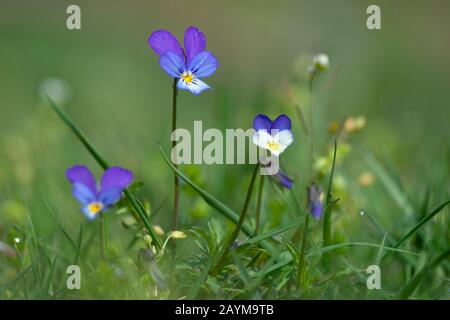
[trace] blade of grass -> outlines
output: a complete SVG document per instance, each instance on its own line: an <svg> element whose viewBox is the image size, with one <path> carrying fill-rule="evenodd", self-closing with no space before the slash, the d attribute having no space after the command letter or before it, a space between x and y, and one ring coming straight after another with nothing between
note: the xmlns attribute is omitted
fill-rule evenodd
<svg viewBox="0 0 450 320"><path fill-rule="evenodd" d="M421 220L407 233L396 243L393 245L394 249L398 247L414 234L436 215L446 206L450 203L450 200L442 204L436 208L429 214L426 216ZM390 253L386 253L383 257L382 259L383 259Z"/></svg>
<svg viewBox="0 0 450 320"><path fill-rule="evenodd" d="M325 207L323 227L323 246L325 247L331 245L331 219L332 205L331 201L332 197L332 186L335 167L337 148L337 139L334 142L334 149L333 160L329 180L327 192L326 196Z"/></svg>
<svg viewBox="0 0 450 320"><path fill-rule="evenodd" d="M415 290L419 285L427 274L429 272L450 256L450 247L448 249L435 258L430 262L422 268L422 270L409 280L409 281L400 291L397 296L397 299L408 299Z"/></svg>
<svg viewBox="0 0 450 320"><path fill-rule="evenodd" d="M259 235L249 239L242 244L244 245L248 245L255 244L261 241L272 237L285 232L296 227L296 226L300 225L303 220L302 219L298 219L293 222L280 227L275 229Z"/></svg>
<svg viewBox="0 0 450 320"><path fill-rule="evenodd" d="M375 260L375 265L380 265L385 244L386 238L387 238L387 234L386 232L383 238L379 249Z"/></svg>
<svg viewBox="0 0 450 320"><path fill-rule="evenodd" d="M58 227L61 231L72 247L74 249L76 249L76 245L74 241L59 221L56 216L54 212L46 200L47 199L43 199L44 204Z"/></svg>
<svg viewBox="0 0 450 320"><path fill-rule="evenodd" d="M210 269L212 265L212 261L210 259L207 264L204 268L199 276L196 280L192 287L187 296L187 299L192 300L196 298L200 289L202 285L206 280L208 276L209 272Z"/></svg>
<svg viewBox="0 0 450 320"><path fill-rule="evenodd" d="M109 166L107 162L97 151L93 145L85 135L65 113L57 106L49 96L46 96L48 100L51 107L59 117L69 128L76 136L94 158L105 171ZM162 244L161 240L154 230L150 221L145 211L137 202L133 194L132 194L128 189L124 190L124 194L128 201L138 214L153 240L153 242L158 249L162 248Z"/></svg>
<svg viewBox="0 0 450 320"><path fill-rule="evenodd" d="M308 252L306 256L311 256L327 252L341 248L346 247L358 246L365 247L371 247L378 248L382 247L378 244L361 242L349 242L345 243L341 243L332 245L318 249L313 250ZM383 249L389 251L390 251L418 256L420 255L418 254L410 251L398 249L392 247L384 246Z"/></svg>

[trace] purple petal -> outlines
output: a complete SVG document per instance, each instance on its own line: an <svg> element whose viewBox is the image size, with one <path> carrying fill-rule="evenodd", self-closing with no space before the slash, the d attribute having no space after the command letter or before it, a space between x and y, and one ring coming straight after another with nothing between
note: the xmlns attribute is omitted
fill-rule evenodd
<svg viewBox="0 0 450 320"><path fill-rule="evenodd" d="M188 65L192 59L200 53L204 51L206 46L206 39L202 32L197 28L193 26L187 28L185 32L184 39L184 46L186 54L186 59Z"/></svg>
<svg viewBox="0 0 450 320"><path fill-rule="evenodd" d="M272 121L266 115L260 114L254 118L253 125L253 127L256 131L261 130L265 130L269 131L272 125Z"/></svg>
<svg viewBox="0 0 450 320"><path fill-rule="evenodd" d="M106 190L101 192L99 196L100 201L105 207L109 207L113 205L121 198L122 194L122 189L114 188L110 189L106 189Z"/></svg>
<svg viewBox="0 0 450 320"><path fill-rule="evenodd" d="M287 115L282 114L273 121L271 128L279 131L284 130L290 130L291 128L291 121Z"/></svg>
<svg viewBox="0 0 450 320"><path fill-rule="evenodd" d="M211 88L204 82L197 78L194 78L192 82L188 83L187 83L181 79L180 78L177 84L177 88L183 90L188 90L192 93L197 96L202 92L206 90Z"/></svg>
<svg viewBox="0 0 450 320"><path fill-rule="evenodd" d="M94 202L96 199L96 195L84 184L80 182L75 182L73 185L72 193L73 195L79 202L82 206L88 205L90 203Z"/></svg>
<svg viewBox="0 0 450 320"><path fill-rule="evenodd" d="M312 183L308 188L307 192L308 194L308 204L311 215L316 219L319 219L321 215L323 210L323 206L321 200L321 192L322 194L321 188L314 183Z"/></svg>
<svg viewBox="0 0 450 320"><path fill-rule="evenodd" d="M280 171L274 176L278 183L282 186L288 189L291 189L293 186L293 182L290 178Z"/></svg>
<svg viewBox="0 0 450 320"><path fill-rule="evenodd" d="M133 179L133 175L131 171L125 169L120 167L112 167L107 169L104 174L102 178L101 187L101 193L103 194L109 190L116 189L122 190L128 187L131 183Z"/></svg>
<svg viewBox="0 0 450 320"><path fill-rule="evenodd" d="M322 213L323 209L323 208L322 204L320 200L318 200L310 204L310 210L312 215L315 219L319 219Z"/></svg>
<svg viewBox="0 0 450 320"><path fill-rule="evenodd" d="M207 51L203 51L195 56L188 65L188 69L197 77L202 78L207 77L213 74L216 70L218 66L218 61L216 57L211 53Z"/></svg>
<svg viewBox="0 0 450 320"><path fill-rule="evenodd" d="M97 191L96 190L96 182L95 178L89 169L85 166L80 165L76 165L66 170L66 176L69 181L73 184L78 183L80 183L86 186L91 192L91 193L95 195Z"/></svg>
<svg viewBox="0 0 450 320"><path fill-rule="evenodd" d="M161 56L159 60L159 63L162 69L173 78L178 78L182 74L185 69L185 67L183 59L181 58L176 54L170 51L167 51L165 55Z"/></svg>
<svg viewBox="0 0 450 320"><path fill-rule="evenodd" d="M149 44L155 52L157 54L160 56L165 55L169 51L174 53L184 60L184 56L183 51L179 43L175 37L169 31L165 30L158 30L153 32L149 38L148 41Z"/></svg>

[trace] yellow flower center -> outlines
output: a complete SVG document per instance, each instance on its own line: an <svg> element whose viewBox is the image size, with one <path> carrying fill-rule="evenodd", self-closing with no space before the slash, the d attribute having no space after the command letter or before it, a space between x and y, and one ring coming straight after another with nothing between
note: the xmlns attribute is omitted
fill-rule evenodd
<svg viewBox="0 0 450 320"><path fill-rule="evenodd" d="M95 202L88 205L88 209L90 213L95 214L99 213L103 208L104 207L102 203L96 202Z"/></svg>
<svg viewBox="0 0 450 320"><path fill-rule="evenodd" d="M181 78L185 83L189 84L192 83L192 82L194 78L195 77L191 74L193 73L187 72L183 72L182 76L181 74Z"/></svg>
<svg viewBox="0 0 450 320"><path fill-rule="evenodd" d="M268 146L271 151L278 151L280 148L280 144L278 142L271 140L273 141L268 141Z"/></svg>

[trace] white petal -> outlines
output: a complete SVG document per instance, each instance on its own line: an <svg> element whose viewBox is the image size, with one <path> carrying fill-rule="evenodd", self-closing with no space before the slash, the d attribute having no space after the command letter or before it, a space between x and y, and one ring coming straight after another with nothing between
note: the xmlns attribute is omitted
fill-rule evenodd
<svg viewBox="0 0 450 320"><path fill-rule="evenodd" d="M271 138L272 139L271 135L265 130L258 130L253 137L253 143L258 146L265 149L268 149L268 140L269 142Z"/></svg>
<svg viewBox="0 0 450 320"><path fill-rule="evenodd" d="M282 130L273 137L279 142L282 147L284 147L283 150L289 146L293 141L294 140L293 135L290 130Z"/></svg>
<svg viewBox="0 0 450 320"><path fill-rule="evenodd" d="M183 90L187 90L191 91L194 95L198 95L203 91L210 88L206 83L197 78L194 78L193 81L188 83L179 78L179 80L177 84L177 88Z"/></svg>

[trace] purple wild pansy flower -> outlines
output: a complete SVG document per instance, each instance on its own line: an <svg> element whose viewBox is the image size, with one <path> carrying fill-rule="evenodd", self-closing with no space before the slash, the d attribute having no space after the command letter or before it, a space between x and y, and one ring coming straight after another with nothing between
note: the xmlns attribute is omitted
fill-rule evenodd
<svg viewBox="0 0 450 320"><path fill-rule="evenodd" d="M87 167L81 165L77 165L70 168L66 171L66 176L72 185L73 186L72 191L73 195L79 202L82 206L82 211L89 220L95 219L99 213L106 210L120 200L123 190L127 188L131 183L133 179L133 175L130 171L120 167L113 167L109 168L105 171L101 180L100 188L98 188L96 180L92 173Z"/></svg>
<svg viewBox="0 0 450 320"><path fill-rule="evenodd" d="M148 40L151 47L159 57L159 63L162 69L173 78L179 79L177 83L177 89L188 90L195 95L199 95L203 90L211 88L205 83L199 79L211 76L216 70L218 66L218 61L214 55L209 51L205 51L206 43L206 38L198 28L191 26L186 29L184 37L184 51L173 34L166 30L158 30L152 33Z"/></svg>
<svg viewBox="0 0 450 320"><path fill-rule="evenodd" d="M308 207L312 216L316 219L318 220L322 214L323 210L322 197L322 192L320 187L319 187L314 183L313 183L308 187L307 191L308 195Z"/></svg>
<svg viewBox="0 0 450 320"><path fill-rule="evenodd" d="M265 115L261 114L254 117L253 126L256 132L253 138L253 143L260 147L269 151L276 156L279 156L293 141L293 135L291 131L291 121L288 116L283 114L279 116L273 121Z"/></svg>

